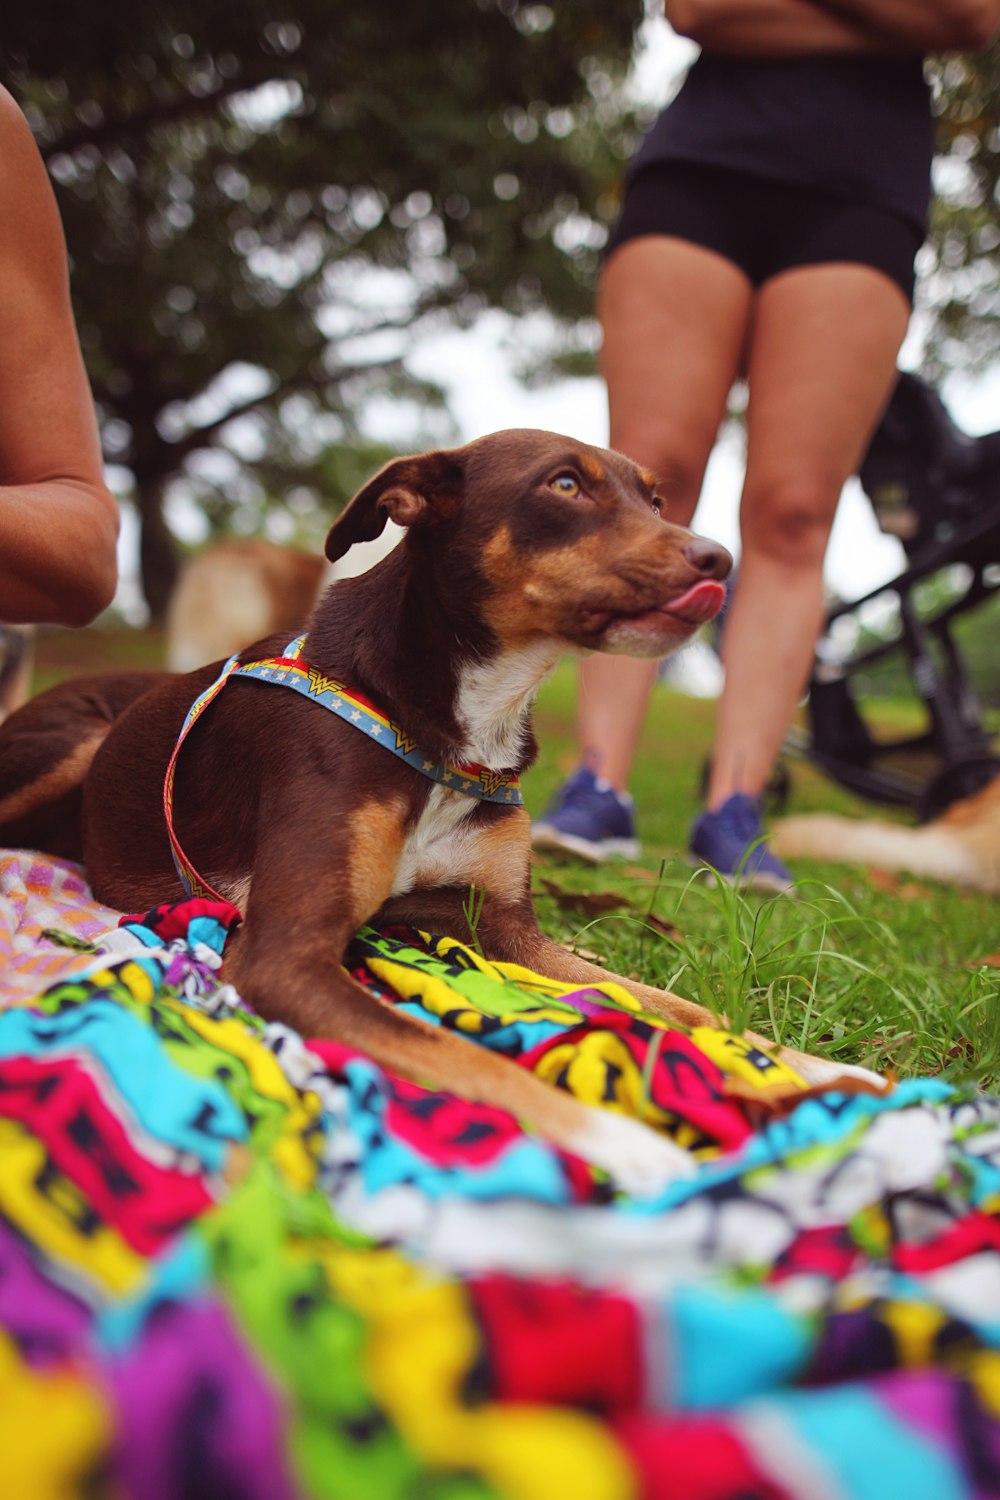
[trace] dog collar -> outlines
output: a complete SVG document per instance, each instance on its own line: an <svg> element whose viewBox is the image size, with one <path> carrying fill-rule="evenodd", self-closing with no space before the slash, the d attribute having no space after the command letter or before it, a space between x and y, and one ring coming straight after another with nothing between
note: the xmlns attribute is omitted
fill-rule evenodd
<svg viewBox="0 0 1000 1500"><path fill-rule="evenodd" d="M222 899L198 874L184 852L175 833L173 818L173 789L178 756L185 739L201 715L232 677L248 677L297 691L334 714L434 782L470 798L511 806L523 805L519 777L514 772L493 770L475 763L439 766L417 746L404 730L367 699L352 691L301 659L306 636L302 634L289 643L280 657L240 664L238 653L230 657L213 683L194 701L185 719L167 767L163 796L164 816L174 862L182 883L189 894Z"/></svg>

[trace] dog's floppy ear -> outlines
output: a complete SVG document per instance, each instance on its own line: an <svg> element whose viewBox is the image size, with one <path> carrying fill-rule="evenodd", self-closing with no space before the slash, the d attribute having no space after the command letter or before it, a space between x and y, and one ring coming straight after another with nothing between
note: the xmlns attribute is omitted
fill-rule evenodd
<svg viewBox="0 0 1000 1500"><path fill-rule="evenodd" d="M395 459L387 464L361 489L333 524L326 539L325 554L331 562L345 555L353 544L378 538L389 518L402 527L430 524L454 514L461 500L464 476L461 450L432 452Z"/></svg>

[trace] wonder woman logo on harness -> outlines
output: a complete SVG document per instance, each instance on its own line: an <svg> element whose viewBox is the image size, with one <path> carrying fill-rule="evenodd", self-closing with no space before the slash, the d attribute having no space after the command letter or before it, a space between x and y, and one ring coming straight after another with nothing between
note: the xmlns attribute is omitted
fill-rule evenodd
<svg viewBox="0 0 1000 1500"><path fill-rule="evenodd" d="M416 742L410 737L397 725L390 721L390 726L395 736L396 748L405 755L408 755L416 749Z"/></svg>
<svg viewBox="0 0 1000 1500"><path fill-rule="evenodd" d="M489 795L495 794L501 786L508 784L510 778L507 772L492 770L485 767L479 767L479 780L485 792Z"/></svg>
<svg viewBox="0 0 1000 1500"><path fill-rule="evenodd" d="M309 682L309 691L310 695L318 697L325 693L342 693L342 686L337 681L323 674L315 668L310 665L307 669Z"/></svg>

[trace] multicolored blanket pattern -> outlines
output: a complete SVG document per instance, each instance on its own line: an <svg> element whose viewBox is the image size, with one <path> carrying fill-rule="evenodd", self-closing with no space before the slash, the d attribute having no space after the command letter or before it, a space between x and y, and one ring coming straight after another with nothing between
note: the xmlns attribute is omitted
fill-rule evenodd
<svg viewBox="0 0 1000 1500"><path fill-rule="evenodd" d="M220 957L233 909L197 900L128 923L104 952L88 951L79 922L39 927L57 888L93 924L101 921L72 866L14 854L0 857L0 942L9 928L0 995L0 1492L6 1500L287 1500L305 1496L336 1500L783 1500L958 1500L1000 1493L1000 1101L932 1080L906 1082L887 1097L830 1093L789 1102L800 1082L732 1037L669 1030L614 986L569 994L527 972L487 964L462 945L406 931L360 934L349 959L358 979L415 1012L498 1050L586 1100L638 1115L690 1148L700 1168L652 1201L631 1201L590 1165L555 1151L503 1113L396 1079L359 1054L262 1022L220 978Z"/></svg>

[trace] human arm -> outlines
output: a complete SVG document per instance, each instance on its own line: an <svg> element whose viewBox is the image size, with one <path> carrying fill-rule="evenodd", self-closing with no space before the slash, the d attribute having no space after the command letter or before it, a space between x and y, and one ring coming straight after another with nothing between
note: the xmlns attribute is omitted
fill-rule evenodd
<svg viewBox="0 0 1000 1500"><path fill-rule="evenodd" d="M110 602L116 582L117 505L105 486L95 414L72 315L64 238L51 186L26 120L9 94L0 88L0 132L4 169L0 177L0 458L0 619L8 623L47 622L82 626Z"/></svg>
<svg viewBox="0 0 1000 1500"><path fill-rule="evenodd" d="M673 29L711 52L741 56L784 57L886 53L885 42L850 20L846 20L810 0L665 0L664 12Z"/></svg>
<svg viewBox="0 0 1000 1500"><path fill-rule="evenodd" d="M972 49L986 44L1000 20L1000 0L665 0L664 12L674 30L713 52L745 56L879 55Z"/></svg>
<svg viewBox="0 0 1000 1500"><path fill-rule="evenodd" d="M863 27L868 27L901 44L922 52L975 51L988 45L1000 25L1000 0L816 0L831 14Z"/></svg>

